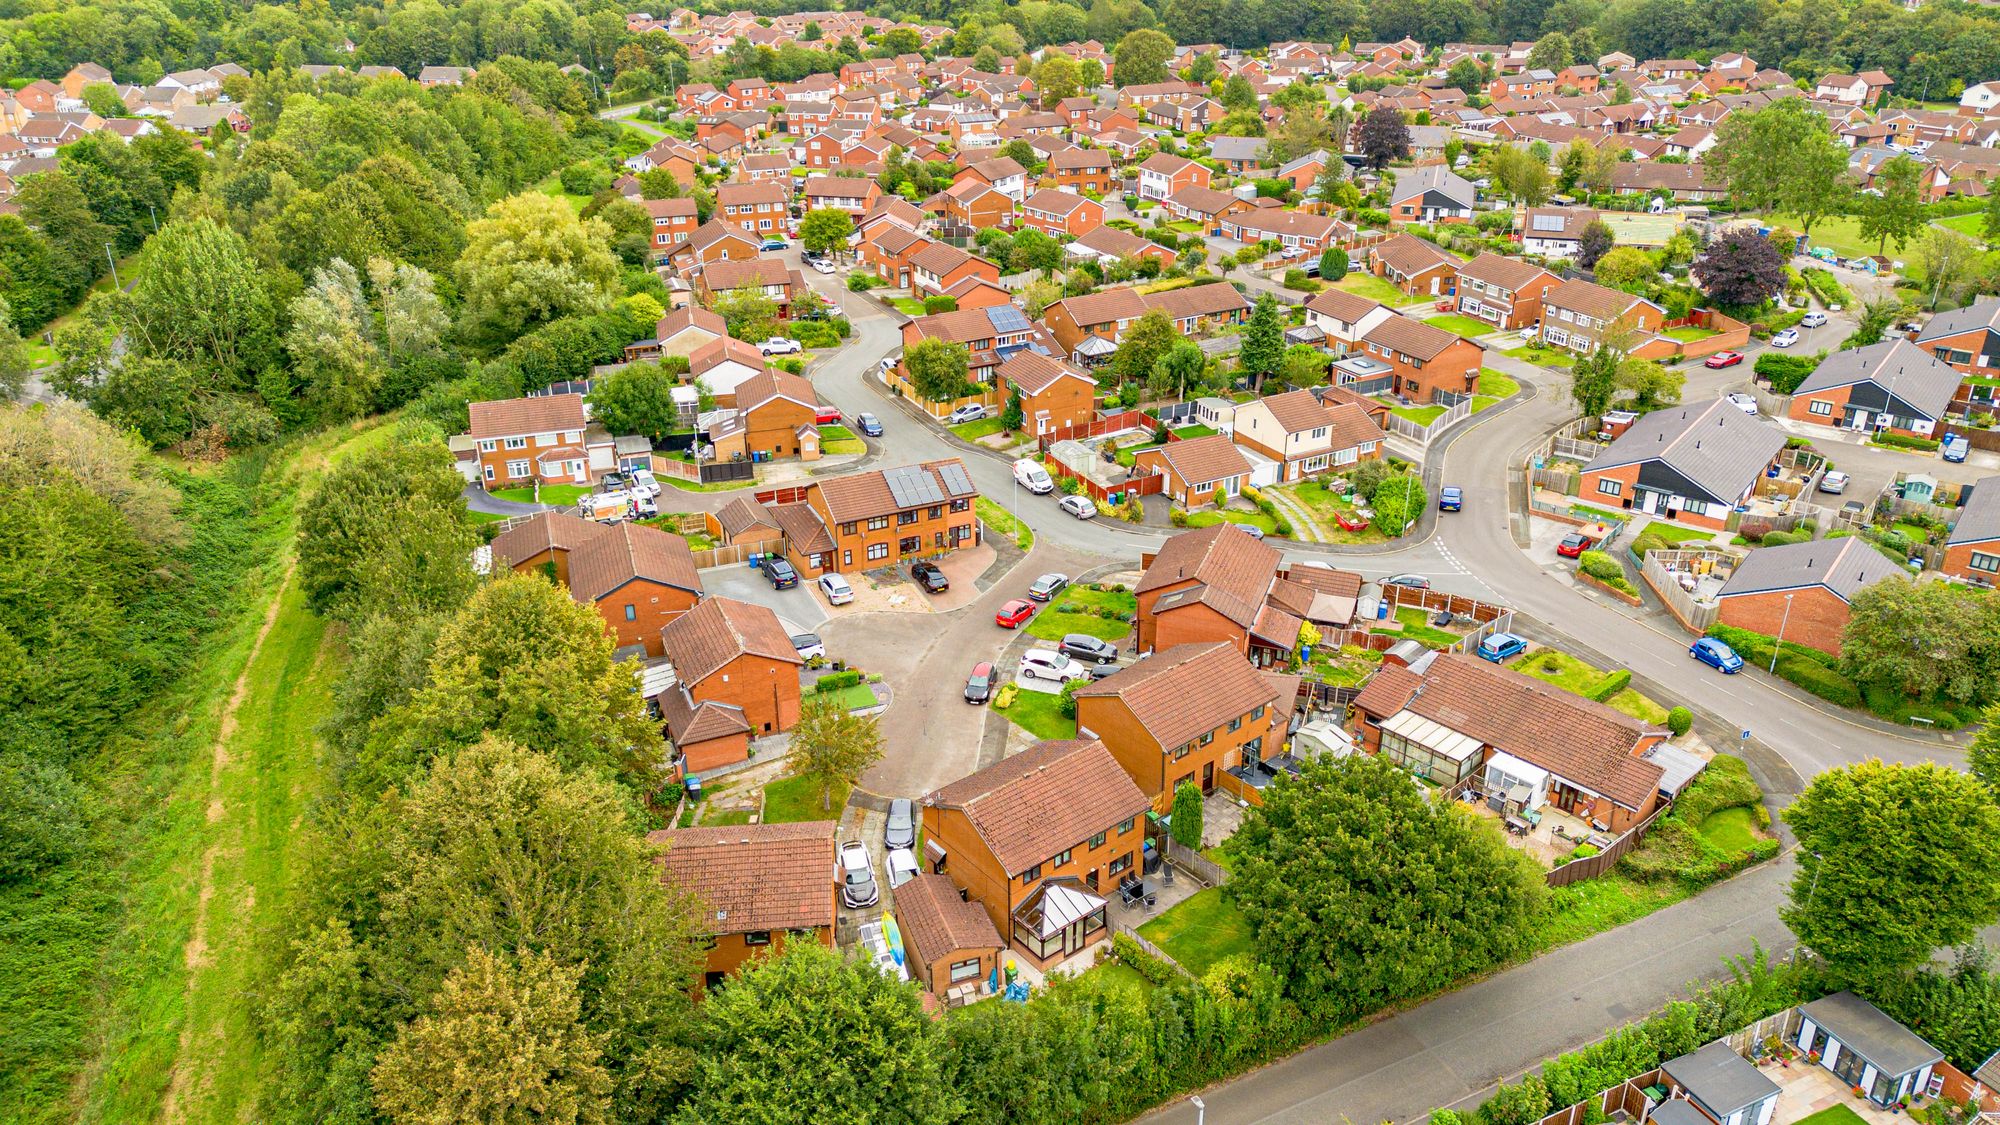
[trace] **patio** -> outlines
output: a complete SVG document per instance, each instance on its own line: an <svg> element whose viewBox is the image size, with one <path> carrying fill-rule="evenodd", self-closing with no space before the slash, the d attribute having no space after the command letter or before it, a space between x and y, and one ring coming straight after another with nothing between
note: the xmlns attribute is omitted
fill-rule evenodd
<svg viewBox="0 0 2000 1125"><path fill-rule="evenodd" d="M1545 867L1552 869L1562 864L1580 843L1594 838L1600 850L1613 840L1608 834L1599 833L1586 822L1550 805L1546 805L1526 816L1507 817L1483 800L1467 803L1475 814L1499 824L1510 846L1528 853ZM1508 826L1511 818L1515 828L1525 824L1528 830L1522 835Z"/></svg>
<svg viewBox="0 0 2000 1125"><path fill-rule="evenodd" d="M1865 1098L1854 1096L1852 1089L1832 1072L1817 1064L1809 1064L1802 1057L1793 1060L1789 1068L1772 1062L1758 1068L1782 1089L1771 1125L1791 1125L1831 1107L1844 1106L1872 1125L1909 1125L1909 1116L1889 1112Z"/></svg>

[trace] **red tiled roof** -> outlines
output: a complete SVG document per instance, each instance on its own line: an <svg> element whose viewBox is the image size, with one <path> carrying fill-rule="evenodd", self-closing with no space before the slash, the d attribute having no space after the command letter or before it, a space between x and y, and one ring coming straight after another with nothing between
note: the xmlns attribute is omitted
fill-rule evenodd
<svg viewBox="0 0 2000 1125"><path fill-rule="evenodd" d="M1164 749L1181 746L1275 700L1271 687L1228 641L1176 645L1074 692L1077 697L1115 697L1122 701L1158 746Z"/></svg>
<svg viewBox="0 0 2000 1125"><path fill-rule="evenodd" d="M708 598L660 630L665 654L679 681L693 687L741 655L756 655L779 663L798 665L803 663L782 623L770 609L728 598Z"/></svg>
<svg viewBox="0 0 2000 1125"><path fill-rule="evenodd" d="M830 927L835 917L833 870L836 822L811 822L660 830L647 835L648 842L667 849L657 860L662 870L662 882L689 892L702 902L702 928L713 933Z"/></svg>
<svg viewBox="0 0 2000 1125"><path fill-rule="evenodd" d="M476 439L491 439L557 431L582 430L585 425L582 395L566 394L470 403L468 407L470 419L470 434Z"/></svg>
<svg viewBox="0 0 2000 1125"><path fill-rule="evenodd" d="M1040 741L1029 749L942 787L923 798L925 806L961 809L982 841L1010 877L1086 841L1095 834L1147 811L1150 802L1099 740Z"/></svg>

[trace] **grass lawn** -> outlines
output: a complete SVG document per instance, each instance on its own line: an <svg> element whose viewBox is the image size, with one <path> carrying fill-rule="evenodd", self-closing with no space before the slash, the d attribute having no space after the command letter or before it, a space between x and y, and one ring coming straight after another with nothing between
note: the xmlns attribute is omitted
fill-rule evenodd
<svg viewBox="0 0 2000 1125"><path fill-rule="evenodd" d="M1202 224L1190 220L1175 220L1165 224L1169 230L1183 234L1200 233Z"/></svg>
<svg viewBox="0 0 2000 1125"><path fill-rule="evenodd" d="M1699 541L1712 541L1715 534L1712 530L1665 521L1651 521L1641 532L1640 535L1654 535L1662 537L1675 544Z"/></svg>
<svg viewBox="0 0 2000 1125"><path fill-rule="evenodd" d="M1859 219L1847 216L1820 218L1815 223L1808 241L1810 246L1826 247L1845 257L1876 254L1877 244L1874 240L1863 240L1859 233ZM1796 217L1780 214L1764 216L1763 221L1775 227L1782 226L1800 233L1804 226Z"/></svg>
<svg viewBox="0 0 2000 1125"><path fill-rule="evenodd" d="M1179 438L1183 440L1190 440L1195 438L1215 435L1218 431L1205 425L1196 424L1176 428L1171 431Z"/></svg>
<svg viewBox="0 0 2000 1125"><path fill-rule="evenodd" d="M1277 526L1271 517L1260 511L1205 511L1188 515L1186 522L1187 528L1201 528L1223 523L1231 523L1257 527L1268 535L1278 534Z"/></svg>
<svg viewBox="0 0 2000 1125"><path fill-rule="evenodd" d="M1533 942L1538 951L1574 942L1628 923L1688 897L1688 892L1678 880L1662 880L1656 883L1642 883L1623 875L1616 870L1551 891L1552 910L1545 917Z"/></svg>
<svg viewBox="0 0 2000 1125"><path fill-rule="evenodd" d="M1117 962L1107 960L1086 971L1080 979L1093 981L1107 990L1114 989L1134 991L1142 995L1155 987L1147 979L1130 966Z"/></svg>
<svg viewBox="0 0 2000 1125"><path fill-rule="evenodd" d="M502 514L477 511L468 508L465 514L468 522L476 526L482 524L499 522L510 517Z"/></svg>
<svg viewBox="0 0 2000 1125"><path fill-rule="evenodd" d="M1049 606L1038 611L1027 625L1028 635L1045 640L1058 640L1067 633L1083 633L1108 641L1120 641L1131 632L1131 623L1119 619L1102 617L1091 611L1101 608L1129 614L1136 612L1136 596L1129 592L1108 592L1095 590L1085 586L1072 586L1063 591Z"/></svg>
<svg viewBox="0 0 2000 1125"><path fill-rule="evenodd" d="M831 692L814 692L816 697L831 697L837 700L843 708L850 711L874 706L880 701L871 686L865 683L851 686Z"/></svg>
<svg viewBox="0 0 2000 1125"><path fill-rule="evenodd" d="M913 317L920 317L926 315L926 310L921 300L907 297L888 298L890 303L899 311Z"/></svg>
<svg viewBox="0 0 2000 1125"><path fill-rule="evenodd" d="M1415 606L1397 606L1396 617L1403 627L1400 632L1401 636L1418 641L1428 647L1442 649L1456 642L1461 638L1458 634L1435 628L1429 624L1429 612Z"/></svg>
<svg viewBox="0 0 2000 1125"><path fill-rule="evenodd" d="M1409 303L1413 300L1390 282L1366 272L1349 274L1333 285L1336 289L1377 300L1392 306Z"/></svg>
<svg viewBox="0 0 2000 1125"><path fill-rule="evenodd" d="M1136 464L1136 457L1141 451L1158 448L1158 443L1149 442L1119 447L1114 455L1117 463L1125 467L1130 468Z"/></svg>
<svg viewBox="0 0 2000 1125"><path fill-rule="evenodd" d="M1001 432L1004 427L1001 419L997 417L987 417L970 422L948 427L955 435L964 440L970 442Z"/></svg>
<svg viewBox="0 0 2000 1125"><path fill-rule="evenodd" d="M1664 334L1667 338L1682 342L1694 342L1706 339L1718 334L1715 330L1693 326L1683 326L1667 330Z"/></svg>
<svg viewBox="0 0 2000 1125"><path fill-rule="evenodd" d="M821 438L821 451L823 455L831 456L866 453L866 447L861 438L844 426L832 424L818 427Z"/></svg>
<svg viewBox="0 0 2000 1125"><path fill-rule="evenodd" d="M1020 690L1014 700L1002 713L1007 719L1039 739L1058 740L1074 738L1076 734L1076 722L1074 718L1065 718L1060 713L1058 696L1048 693Z"/></svg>
<svg viewBox="0 0 2000 1125"><path fill-rule="evenodd" d="M540 490L540 503L558 506L572 505L579 499L592 493L591 487L583 485L543 485ZM538 502L533 487L513 487L493 490L490 494L498 499L524 503Z"/></svg>
<svg viewBox="0 0 2000 1125"><path fill-rule="evenodd" d="M1719 809L1707 817L1698 828L1701 834L1719 847L1733 854L1747 850L1758 838L1752 809L1744 806Z"/></svg>
<svg viewBox="0 0 2000 1125"><path fill-rule="evenodd" d="M1477 396L1489 396L1495 398L1507 398L1520 391L1519 381L1500 371L1490 368L1481 368L1474 390Z"/></svg>
<svg viewBox="0 0 2000 1125"><path fill-rule="evenodd" d="M1893 525L1893 530L1916 543L1927 543L1929 538L1929 529L1909 523L1898 522Z"/></svg>
<svg viewBox="0 0 2000 1125"><path fill-rule="evenodd" d="M1497 330L1494 326L1476 319L1458 314L1443 314L1424 318L1423 323L1470 338L1475 338L1490 334Z"/></svg>
<svg viewBox="0 0 2000 1125"><path fill-rule="evenodd" d="M815 783L801 776L790 776L767 784L764 788L765 806L764 823L788 823L838 819L849 795L845 787L836 789L831 795L830 809L825 803Z"/></svg>
<svg viewBox="0 0 2000 1125"><path fill-rule="evenodd" d="M1221 843L1213 847L1201 849L1201 854L1226 871L1233 872L1233 865L1237 858L1232 842L1232 839L1226 839Z"/></svg>
<svg viewBox="0 0 2000 1125"><path fill-rule="evenodd" d="M1195 975L1200 976L1222 958L1235 954L1249 954L1252 948L1252 934L1249 922L1219 888L1210 888L1199 892L1139 927L1140 934L1160 947Z"/></svg>
<svg viewBox="0 0 2000 1125"><path fill-rule="evenodd" d="M1584 695L1604 679L1605 673L1570 654L1554 649L1541 649L1516 658L1510 665L1515 670L1550 683L1574 694ZM1643 721L1664 723L1668 710L1632 688L1625 688L1605 701L1609 706ZM1552 663L1556 670L1547 670Z"/></svg>
<svg viewBox="0 0 2000 1125"><path fill-rule="evenodd" d="M975 499L975 514L994 532L1011 538L1022 551L1032 550L1035 535L1031 528L998 503L982 496Z"/></svg>
<svg viewBox="0 0 2000 1125"><path fill-rule="evenodd" d="M844 425L835 423L819 425L818 429L823 441L842 441L857 440L857 435Z"/></svg>
<svg viewBox="0 0 2000 1125"><path fill-rule="evenodd" d="M1312 515L1325 539L1334 543L1368 543L1387 542L1389 537L1371 524L1361 530L1349 531L1341 528L1336 521L1337 514L1354 512L1354 506L1341 498L1340 494L1329 490L1322 479L1311 479L1286 488L1286 492Z"/></svg>
<svg viewBox="0 0 2000 1125"><path fill-rule="evenodd" d="M1567 369L1574 365L1575 357L1566 351L1534 345L1525 345L1520 347L1504 350L1501 354L1545 367Z"/></svg>
<svg viewBox="0 0 2000 1125"><path fill-rule="evenodd" d="M1795 1125L1865 1125L1866 1119L1844 1104L1835 1104L1799 1120Z"/></svg>
<svg viewBox="0 0 2000 1125"><path fill-rule="evenodd" d="M1498 403L1501 399L1488 395L1481 395L1475 394L1473 397L1470 412L1475 415Z"/></svg>
<svg viewBox="0 0 2000 1125"><path fill-rule="evenodd" d="M1329 652L1323 648L1315 648L1309 670L1320 681L1337 686L1359 686L1380 667L1382 654L1350 646Z"/></svg>
<svg viewBox="0 0 2000 1125"><path fill-rule="evenodd" d="M1935 221L1935 225L1941 226L1978 241L1984 241L1984 214L1977 212L1955 216Z"/></svg>
<svg viewBox="0 0 2000 1125"><path fill-rule="evenodd" d="M1391 413L1421 426L1427 427L1446 411L1443 405L1426 405L1424 406L1397 406L1391 409Z"/></svg>

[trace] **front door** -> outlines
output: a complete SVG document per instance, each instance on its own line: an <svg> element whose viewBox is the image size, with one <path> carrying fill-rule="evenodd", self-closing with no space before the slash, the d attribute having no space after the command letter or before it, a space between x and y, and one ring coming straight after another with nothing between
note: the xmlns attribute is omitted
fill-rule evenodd
<svg viewBox="0 0 2000 1125"><path fill-rule="evenodd" d="M1849 420L1851 428L1858 431L1865 431L1869 429L1870 413L1864 410L1856 410L1851 413Z"/></svg>
<svg viewBox="0 0 2000 1125"><path fill-rule="evenodd" d="M1204 795L1211 795L1214 791L1214 781L1215 763L1211 761L1204 764L1202 772L1201 788Z"/></svg>

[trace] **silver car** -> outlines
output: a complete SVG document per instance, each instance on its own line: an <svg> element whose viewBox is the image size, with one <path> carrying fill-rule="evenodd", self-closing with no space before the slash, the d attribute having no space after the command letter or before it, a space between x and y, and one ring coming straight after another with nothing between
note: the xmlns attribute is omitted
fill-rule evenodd
<svg viewBox="0 0 2000 1125"><path fill-rule="evenodd" d="M887 815L884 834L884 843L890 849L910 849L915 843L915 819L912 801L906 797L892 800Z"/></svg>
<svg viewBox="0 0 2000 1125"><path fill-rule="evenodd" d="M1048 649L1031 649L1020 658L1020 676L1024 679L1038 679L1059 682L1089 678L1089 673L1081 663L1057 651Z"/></svg>
<svg viewBox="0 0 2000 1125"><path fill-rule="evenodd" d="M1848 474L1838 471L1829 471L1823 475L1818 484L1817 488L1818 492L1837 495L1843 493L1848 485L1850 478Z"/></svg>
<svg viewBox="0 0 2000 1125"><path fill-rule="evenodd" d="M1067 495L1058 502L1060 510L1079 519L1093 519L1097 513L1096 507L1089 497L1078 495Z"/></svg>
<svg viewBox="0 0 2000 1125"><path fill-rule="evenodd" d="M872 869L872 864L866 845L858 841L849 841L840 845L835 875L840 880L842 901L848 908L862 908L874 905L879 899L879 890Z"/></svg>

